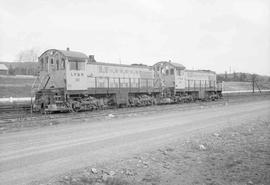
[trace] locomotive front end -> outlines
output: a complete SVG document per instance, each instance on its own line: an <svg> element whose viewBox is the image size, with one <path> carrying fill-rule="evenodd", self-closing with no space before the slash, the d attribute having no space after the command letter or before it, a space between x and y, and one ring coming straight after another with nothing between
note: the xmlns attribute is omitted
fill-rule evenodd
<svg viewBox="0 0 270 185"><path fill-rule="evenodd" d="M35 99L33 107L35 111L42 112L58 112L69 111L70 109L69 103L67 101L67 89L72 87L73 81L79 79L75 76L84 72L79 69L84 69L84 67L87 57L85 54L68 50L61 50L51 49L44 52L39 58L39 75L32 86L32 91L35 95ZM73 83L77 86L80 84L85 85L80 83Z"/></svg>

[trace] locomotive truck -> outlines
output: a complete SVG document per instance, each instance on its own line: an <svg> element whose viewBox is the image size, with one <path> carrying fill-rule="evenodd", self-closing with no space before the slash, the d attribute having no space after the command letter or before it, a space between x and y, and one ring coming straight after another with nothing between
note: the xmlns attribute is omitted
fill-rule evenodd
<svg viewBox="0 0 270 185"><path fill-rule="evenodd" d="M214 100L220 98L222 89L221 86L216 80L216 73L209 70L188 70L181 64L168 61L162 61L150 66L139 64L128 65L99 62L96 61L93 55L88 56L82 52L71 51L68 47L66 50L50 49L46 51L38 58L39 68L39 74L32 87L32 91L35 95L35 99L33 107L35 111L46 112L82 111L87 110L103 109L114 106L141 106L157 104L187 102L198 100Z"/></svg>

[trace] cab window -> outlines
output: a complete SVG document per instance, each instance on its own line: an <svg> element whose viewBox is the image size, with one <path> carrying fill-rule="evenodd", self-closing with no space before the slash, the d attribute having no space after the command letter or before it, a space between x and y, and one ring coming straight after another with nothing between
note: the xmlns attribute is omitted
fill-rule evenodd
<svg viewBox="0 0 270 185"><path fill-rule="evenodd" d="M177 75L179 76L183 75L183 71L179 69L177 71Z"/></svg>
<svg viewBox="0 0 270 185"><path fill-rule="evenodd" d="M63 58L61 59L62 63L61 61L62 65L61 68L64 69L65 69L65 59Z"/></svg>
<svg viewBox="0 0 270 185"><path fill-rule="evenodd" d="M81 61L73 60L71 61L69 61L70 69L71 70L85 70L85 62Z"/></svg>
<svg viewBox="0 0 270 185"><path fill-rule="evenodd" d="M170 75L174 75L174 69L172 69L174 68L170 69Z"/></svg>
<svg viewBox="0 0 270 185"><path fill-rule="evenodd" d="M56 63L56 69L59 70L60 69L59 66L59 60L57 58Z"/></svg>

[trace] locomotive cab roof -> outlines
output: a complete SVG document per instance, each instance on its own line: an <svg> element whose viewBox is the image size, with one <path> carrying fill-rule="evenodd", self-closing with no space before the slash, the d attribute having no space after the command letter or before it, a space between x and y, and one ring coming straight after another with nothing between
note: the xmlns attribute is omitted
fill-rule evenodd
<svg viewBox="0 0 270 185"><path fill-rule="evenodd" d="M88 56L85 54L81 52L74 51L68 50L70 49L65 50L51 49L47 50L39 57L41 57L45 54L54 55L55 53L59 53L63 55L63 56L68 58L71 59L77 59L85 61L85 59L88 59Z"/></svg>
<svg viewBox="0 0 270 185"><path fill-rule="evenodd" d="M88 56L85 54L81 52L73 51L67 50L69 51L65 50L59 50L63 55L69 58L85 59L88 59Z"/></svg>
<svg viewBox="0 0 270 185"><path fill-rule="evenodd" d="M164 64L168 64L175 68L183 70L185 69L185 66L179 63L177 63L169 61L162 61L157 63L153 66L157 65L162 64L160 65Z"/></svg>

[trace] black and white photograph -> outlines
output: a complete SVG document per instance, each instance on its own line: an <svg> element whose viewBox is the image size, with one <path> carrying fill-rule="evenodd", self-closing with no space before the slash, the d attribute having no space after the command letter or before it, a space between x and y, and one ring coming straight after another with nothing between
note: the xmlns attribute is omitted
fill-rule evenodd
<svg viewBox="0 0 270 185"><path fill-rule="evenodd" d="M264 0L19 0L0 0L0 185L270 185L270 0Z"/></svg>

